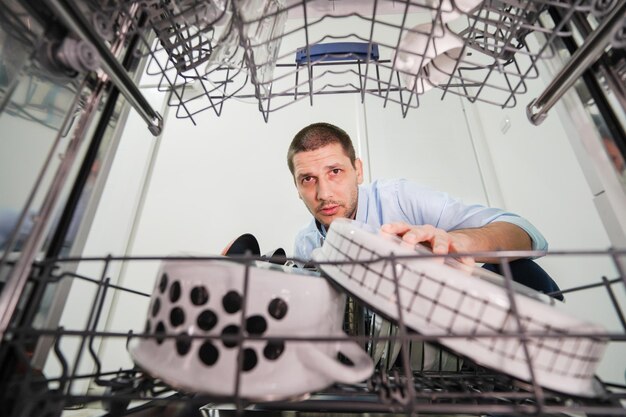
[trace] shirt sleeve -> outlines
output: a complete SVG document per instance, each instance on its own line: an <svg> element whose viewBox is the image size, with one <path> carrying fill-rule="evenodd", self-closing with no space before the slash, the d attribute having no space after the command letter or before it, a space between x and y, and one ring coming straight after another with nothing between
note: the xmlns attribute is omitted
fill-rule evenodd
<svg viewBox="0 0 626 417"><path fill-rule="evenodd" d="M415 224L430 224L436 227L449 231L467 228L477 228L496 221L501 221L514 224L525 230L532 240L532 250L544 251L548 249L548 243L541 233L527 220L516 214L501 209L488 207L476 204L468 205L446 193L433 190L423 187L405 180L398 183L398 200L407 217Z"/></svg>

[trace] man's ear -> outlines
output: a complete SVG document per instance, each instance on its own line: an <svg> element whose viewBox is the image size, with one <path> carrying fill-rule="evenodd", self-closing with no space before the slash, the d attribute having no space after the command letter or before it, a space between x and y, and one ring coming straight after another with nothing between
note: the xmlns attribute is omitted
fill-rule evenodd
<svg viewBox="0 0 626 417"><path fill-rule="evenodd" d="M360 185L363 181L363 166L362 162L360 158L356 158L355 161L355 167L357 174L358 185L359 183Z"/></svg>

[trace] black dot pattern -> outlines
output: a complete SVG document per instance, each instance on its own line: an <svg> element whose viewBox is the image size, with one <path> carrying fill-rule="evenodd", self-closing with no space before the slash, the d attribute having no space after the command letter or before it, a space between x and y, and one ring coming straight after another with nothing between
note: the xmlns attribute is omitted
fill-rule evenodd
<svg viewBox="0 0 626 417"><path fill-rule="evenodd" d="M254 335L262 335L267 329L267 322L264 317L258 315L249 317L246 321L246 330L249 334Z"/></svg>
<svg viewBox="0 0 626 417"><path fill-rule="evenodd" d="M288 309L288 305L283 299L279 298L274 298L270 303L268 307L268 313L274 318L279 320L285 317L287 313Z"/></svg>
<svg viewBox="0 0 626 417"><path fill-rule="evenodd" d="M219 357L219 350L209 341L205 341L201 346L198 353L200 359L205 365L210 366L214 365L217 361Z"/></svg>
<svg viewBox="0 0 626 417"><path fill-rule="evenodd" d="M162 344L165 338L165 327L163 322L159 321L157 324L155 331L155 338L158 345Z"/></svg>
<svg viewBox="0 0 626 417"><path fill-rule="evenodd" d="M157 344L162 345L173 328L179 328L173 343L177 354L180 358L195 354L205 366L214 366L220 358L220 348L233 349L241 344L242 330L239 325L231 324L219 327L223 348L213 340L195 341L186 329L180 329L181 326L193 326L195 317L197 328L207 332L214 330L220 321L216 312L208 307L210 296L208 287L200 284L194 286L183 293L181 282L174 277L170 277L167 273L163 273L157 285L159 292L156 293L150 309L151 317L146 321L145 334L152 333ZM245 335L256 336L264 335L268 330L270 317L279 321L286 316L289 308L287 302L281 298L274 298L267 306L267 314L257 314L247 317L245 321ZM243 346L241 351L242 371L249 372L256 368L261 360L275 361L282 356L286 348L284 340L269 340L262 349ZM221 303L225 313L234 314L242 310L243 298L239 292L231 290L221 297ZM187 297L192 306L201 307L197 310L182 306L172 305L170 310L169 303L176 304L182 297ZM161 309L169 309L169 317L158 322L155 318L161 314Z"/></svg>
<svg viewBox="0 0 626 417"><path fill-rule="evenodd" d="M185 333L181 333L183 334L178 335L176 339L176 347L177 353L181 356L185 356L190 350L192 341L191 337L187 334Z"/></svg>
<svg viewBox="0 0 626 417"><path fill-rule="evenodd" d="M354 367L355 366L353 362L346 356L344 355L340 352L338 352L337 355L337 359L339 362L344 364L350 367Z"/></svg>
<svg viewBox="0 0 626 417"><path fill-rule="evenodd" d="M271 360L276 360L281 356L285 349L285 345L283 341L269 341L263 350L263 354L266 359Z"/></svg>
<svg viewBox="0 0 626 417"><path fill-rule="evenodd" d="M258 361L258 359L256 353L253 349L249 348L245 348L243 352L243 368L242 366L243 371L249 371L253 369L257 365Z"/></svg>
<svg viewBox="0 0 626 417"><path fill-rule="evenodd" d="M160 280L159 285L159 289L161 293L164 293L167 287L169 279L167 273L163 273Z"/></svg>
<svg viewBox="0 0 626 417"><path fill-rule="evenodd" d="M180 299L181 291L181 287L179 282L175 280L170 288L169 295L170 300L172 303L176 302Z"/></svg>
<svg viewBox="0 0 626 417"><path fill-rule="evenodd" d="M157 317L156 316L160 310L161 302L159 298L157 297L156 297L153 303L151 312L153 317Z"/></svg>
<svg viewBox="0 0 626 417"><path fill-rule="evenodd" d="M207 290L204 286L196 286L191 290L190 297L192 304L199 306L201 306L207 303L209 299L209 294Z"/></svg>
<svg viewBox="0 0 626 417"><path fill-rule="evenodd" d="M197 324L203 331L208 331L214 328L218 321L218 319L216 315L213 311L209 310L204 310L198 315L197 320Z"/></svg>
<svg viewBox="0 0 626 417"><path fill-rule="evenodd" d="M222 336L231 336L239 334L239 327L235 325L229 325L222 330ZM232 348L238 345L238 341L234 340L226 339L221 340L223 341L224 346L228 348Z"/></svg>
<svg viewBox="0 0 626 417"><path fill-rule="evenodd" d="M225 294L222 300L223 307L225 311L231 314L238 312L242 306L242 298L240 294L235 291L230 291L226 294Z"/></svg>
<svg viewBox="0 0 626 417"><path fill-rule="evenodd" d="M179 326L183 324L185 320L185 314L183 310L179 307L176 307L171 310L170 315L170 322L173 327L175 327Z"/></svg>

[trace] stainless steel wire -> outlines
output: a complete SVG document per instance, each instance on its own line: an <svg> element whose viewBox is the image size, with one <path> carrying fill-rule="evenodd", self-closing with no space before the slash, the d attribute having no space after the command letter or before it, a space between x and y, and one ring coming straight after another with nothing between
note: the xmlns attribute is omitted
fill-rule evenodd
<svg viewBox="0 0 626 417"><path fill-rule="evenodd" d="M391 368L379 367L371 378L360 384L335 384L307 399L287 402L253 403L235 393L229 397L185 393L163 396L175 392L170 386L137 367L119 366L106 362L94 345L95 340L126 341L135 338L175 339L181 335L130 328L126 331L104 329L100 322L105 319L102 308L115 293L125 293L123 299L132 304L145 303L152 294L132 288L113 284L107 270L121 270L115 264L133 265L148 262L171 260L199 263L225 259L221 257L107 257L50 259L36 264L30 279L44 285L54 285L62 280L75 280L91 287L93 300L88 304L92 306L86 314L85 328L64 328L46 329L27 326L8 326L0 355L7 355L7 349L13 351L20 360L19 372L9 381L4 381L3 401L12 394L24 408L32 396L40 398L48 411L60 404L65 407L77 404L116 404L124 411L132 400L150 401L153 406L162 406L175 403L200 407L206 404L232 404L241 412L252 409L270 414L283 411L372 412L413 414L417 412L526 414L547 413L582 413L616 415L626 415L620 401L626 400L626 385L606 384L597 379L600 395L594 398L580 398L538 387L533 380L523 381L483 367L466 358L456 371L442 370L418 371L408 366L409 356L406 346L412 342L425 341L436 342L442 338L467 338L492 340L499 338L523 339L529 337L558 338L563 336L551 330L528 330L520 323L518 331L474 332L467 334L427 335L405 331L400 313L400 331L394 334L361 334L323 335L312 337L285 335L284 340L316 342L351 340L361 344L389 341L402 344L404 352ZM624 290L623 277L589 277L586 283L561 291L571 296L605 288L606 301L613 304L616 315L624 317L623 307L615 292ZM42 337L53 337L55 349L50 355L52 360L61 364L56 373L48 371L45 375L29 365L29 341ZM254 335L241 331L237 334L193 334L189 338L233 343L240 348L247 340L272 340L276 336ZM595 251L565 251L546 255L550 257L625 257L626 253ZM600 337L621 345L626 343L626 329L618 330L610 329L604 334L585 334L569 333L567 337ZM246 290L250 269L259 258L243 256L231 260L246 264L242 305L246 305L247 299L255 296ZM89 379L102 388L100 394L96 391L82 392L72 389L74 383ZM70 265L90 265L96 276L62 272ZM408 258L391 256L369 259L363 262L372 265L383 262L394 264ZM500 258L505 267L511 253L489 253ZM78 343L79 350L67 349L70 339ZM77 366L82 361L94 364L91 368ZM394 283L396 294L402 284L396 279ZM505 277L510 281L510 271L504 267ZM207 277L206 283L211 291L211 277ZM319 267L334 262L324 262L314 266ZM237 373L242 373L240 362Z"/></svg>
<svg viewBox="0 0 626 417"><path fill-rule="evenodd" d="M526 92L526 82L538 77L536 60L553 56L551 46L557 39L571 35L570 20L577 13L589 13L595 5L591 0L558 1L554 0L492 0L476 1L470 10L462 7L465 2L453 2L446 8L445 3L416 0L370 0L357 7L348 2L335 10L328 2L291 0L264 14L246 14L239 11L247 2L214 2L209 4L224 6L207 17L205 1L184 1L175 12L166 7L156 8L149 2L150 26L160 40L149 51L149 73L163 90L172 91L170 105L177 108L177 117L193 119L200 113L210 109L219 115L224 104L231 98L255 103L266 120L271 113L306 98L312 103L317 95L357 93L364 99L366 94L381 98L383 106L389 101L399 104L404 116L409 109L419 107L419 97L424 94L453 94L503 107L514 107L517 103L517 96ZM437 56L444 55L449 48L437 45L442 41L442 28L449 29L460 42L452 65L438 66L428 48L434 48ZM240 39L228 59L211 58L222 42L230 42ZM403 54L422 63L409 68L399 65L398 57ZM564 19L557 24L549 20L549 8L563 11ZM256 59L263 50L279 48L275 58ZM272 26L271 36L256 35L263 26ZM446 74L435 81L429 78L428 71ZM347 44L343 49L333 48L336 43ZM411 43L411 37L418 38L418 43Z"/></svg>

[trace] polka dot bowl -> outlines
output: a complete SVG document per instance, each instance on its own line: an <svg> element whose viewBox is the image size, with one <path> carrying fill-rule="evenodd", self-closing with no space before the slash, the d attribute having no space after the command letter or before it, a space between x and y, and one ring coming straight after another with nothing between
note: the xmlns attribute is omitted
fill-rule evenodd
<svg viewBox="0 0 626 417"><path fill-rule="evenodd" d="M346 297L334 289L324 278L305 274L296 269L249 266L227 260L167 260L162 263L155 285L146 321L146 337L134 338L130 345L131 358L151 375L182 391L207 394L222 397L239 397L257 401L300 398L311 392L320 390L336 382L355 383L368 378L373 370L372 360L355 342L343 339L342 324ZM338 360L339 353L349 360ZM248 288L243 291L247 275Z"/></svg>

